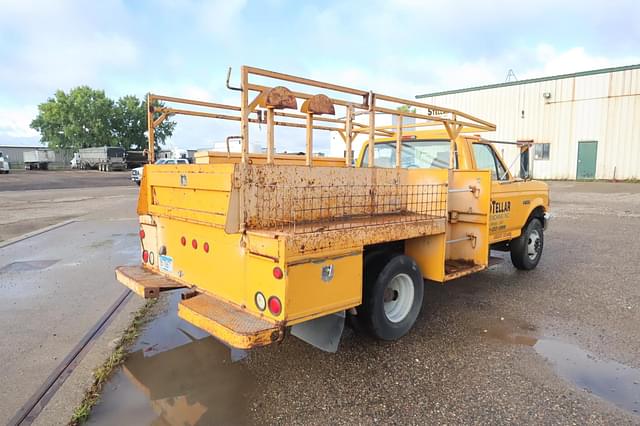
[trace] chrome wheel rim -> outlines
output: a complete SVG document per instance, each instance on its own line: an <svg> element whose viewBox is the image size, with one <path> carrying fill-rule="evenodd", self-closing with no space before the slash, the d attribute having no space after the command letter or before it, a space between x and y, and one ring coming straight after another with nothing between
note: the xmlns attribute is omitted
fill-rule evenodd
<svg viewBox="0 0 640 426"><path fill-rule="evenodd" d="M527 248L527 254L530 260L535 260L538 256L540 251L542 239L538 230L532 230L529 235L528 239Z"/></svg>
<svg viewBox="0 0 640 426"><path fill-rule="evenodd" d="M384 294L384 311L388 320L394 323L400 322L406 318L410 311L415 297L413 282L410 276L404 273L400 273L392 278L385 289Z"/></svg>

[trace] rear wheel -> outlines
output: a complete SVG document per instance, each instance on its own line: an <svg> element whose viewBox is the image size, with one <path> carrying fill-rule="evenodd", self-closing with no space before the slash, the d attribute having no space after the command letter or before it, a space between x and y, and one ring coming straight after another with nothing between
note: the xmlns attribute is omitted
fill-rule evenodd
<svg viewBox="0 0 640 426"><path fill-rule="evenodd" d="M359 309L358 317L360 321L371 335L382 340L396 340L405 335L413 326L421 310L424 291L424 285L421 272L413 259L405 255L396 255L388 258L386 263L377 263L371 267L378 269L378 273L370 274L365 281L363 304Z"/></svg>
<svg viewBox="0 0 640 426"><path fill-rule="evenodd" d="M544 244L543 227L539 219L533 218L523 230L521 236L513 240L510 245L511 249L511 259L514 266L519 269L524 270L530 270L535 268L539 262L542 254Z"/></svg>

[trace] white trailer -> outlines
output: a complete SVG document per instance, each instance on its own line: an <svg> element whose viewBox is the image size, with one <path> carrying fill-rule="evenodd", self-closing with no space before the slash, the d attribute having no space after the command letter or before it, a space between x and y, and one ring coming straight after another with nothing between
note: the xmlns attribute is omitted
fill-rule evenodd
<svg viewBox="0 0 640 426"><path fill-rule="evenodd" d="M26 169L30 170L37 169L47 170L50 162L55 162L55 153L53 150L45 149L37 149L23 152L23 161Z"/></svg>
<svg viewBox="0 0 640 426"><path fill-rule="evenodd" d="M96 147L80 149L78 154L79 160L79 165L80 169L96 169L103 171L123 170L126 168L125 157L125 150L121 147L111 147L105 146L103 147Z"/></svg>

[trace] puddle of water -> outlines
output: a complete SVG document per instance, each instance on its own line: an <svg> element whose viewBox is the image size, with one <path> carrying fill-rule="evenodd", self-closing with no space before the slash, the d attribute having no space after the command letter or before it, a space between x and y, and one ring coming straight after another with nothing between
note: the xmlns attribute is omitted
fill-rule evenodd
<svg viewBox="0 0 640 426"><path fill-rule="evenodd" d="M546 339L539 339L533 347L541 355L551 362L559 376L573 383L578 387L596 395L616 405L637 415L640 414L640 370L632 368L614 361L598 359L592 354L583 350L576 346L556 340Z"/></svg>
<svg viewBox="0 0 640 426"><path fill-rule="evenodd" d="M159 316L151 322L141 335L126 362L105 387L100 403L94 408L89 423L95 425L130 424L177 424L184 425L207 424L232 424L245 423L249 413L250 395L254 388L254 378L243 362L235 362L247 356L245 351L233 351L206 333L178 318L176 308L179 298L179 292L169 295L166 306Z"/></svg>
<svg viewBox="0 0 640 426"><path fill-rule="evenodd" d="M553 339L535 337L530 335L514 333L513 323L507 322L495 324L482 330L483 334L493 339L506 343L530 346L540 355L550 362L558 376L582 389L616 405L621 408L640 416L640 369L635 369L614 361L600 359L594 355L574 345ZM516 327L522 331L535 331L536 327L523 323Z"/></svg>
<svg viewBox="0 0 640 426"><path fill-rule="evenodd" d="M40 270L44 269L58 262L59 260L43 260L21 261L13 262L7 265L0 269L0 273L17 272L24 272Z"/></svg>

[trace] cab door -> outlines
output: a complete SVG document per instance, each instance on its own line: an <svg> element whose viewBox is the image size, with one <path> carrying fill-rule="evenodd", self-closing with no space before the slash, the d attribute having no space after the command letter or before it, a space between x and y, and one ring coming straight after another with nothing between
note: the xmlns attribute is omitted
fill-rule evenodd
<svg viewBox="0 0 640 426"><path fill-rule="evenodd" d="M476 169L490 169L492 177L492 188L489 231L489 239L491 243L512 239L520 235L523 215L527 215L528 207L523 201L522 181L514 179L504 165L491 144L480 142L473 142L473 147Z"/></svg>

